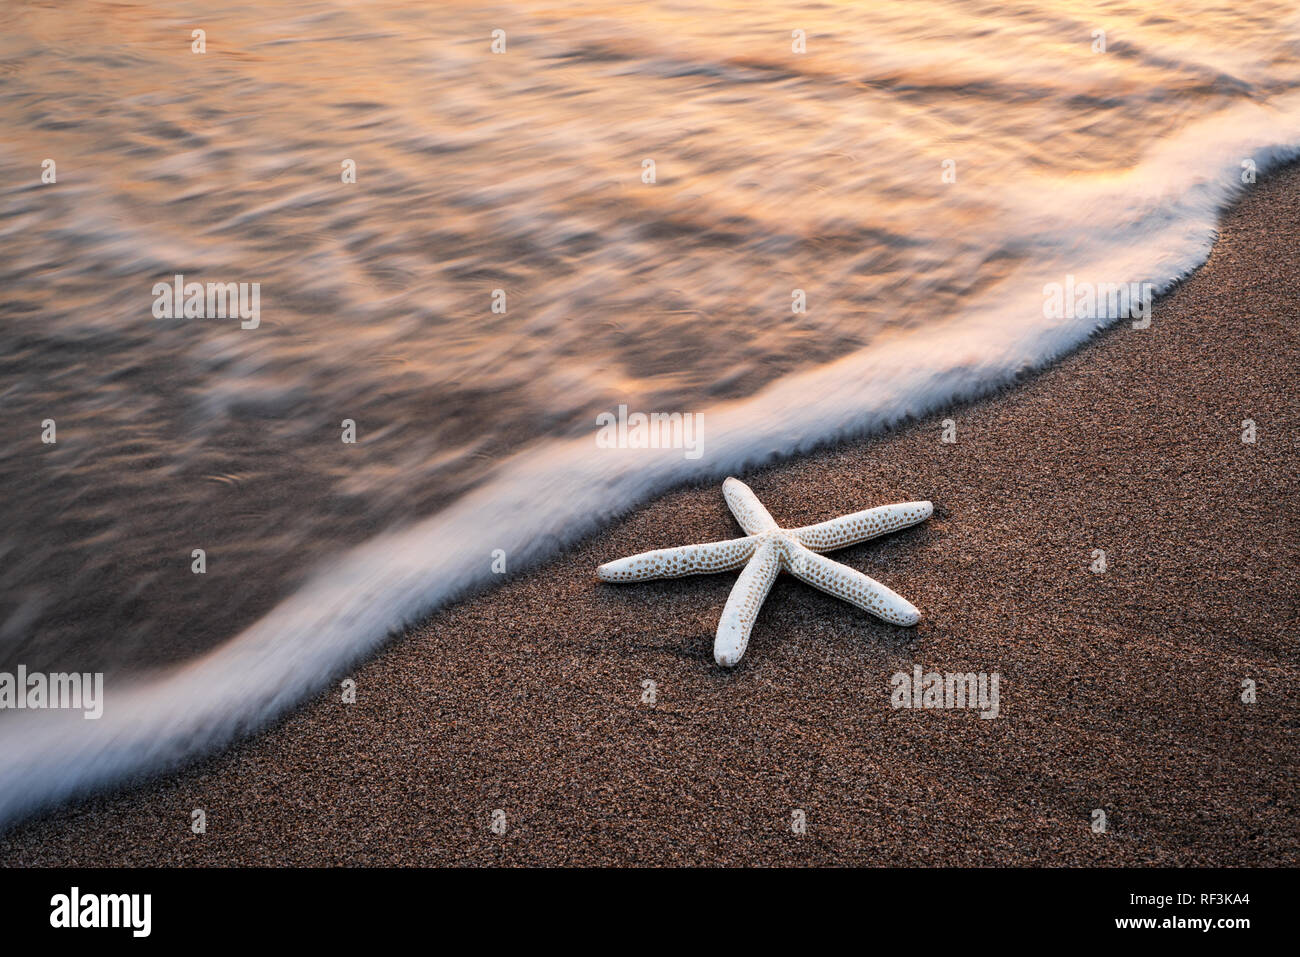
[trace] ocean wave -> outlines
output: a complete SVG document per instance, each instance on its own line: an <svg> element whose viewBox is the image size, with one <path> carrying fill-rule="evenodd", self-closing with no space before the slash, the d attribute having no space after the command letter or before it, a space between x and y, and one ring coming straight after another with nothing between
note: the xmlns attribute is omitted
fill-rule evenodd
<svg viewBox="0 0 1300 957"><path fill-rule="evenodd" d="M545 441L497 464L490 477L435 514L402 530L378 536L325 565L265 616L215 650L160 674L109 685L102 720L85 722L79 712L26 713L0 723L0 823L91 790L171 768L258 729L327 684L413 621L497 579L490 570L493 549L505 550L514 573L530 567L677 483L721 477L844 438L862 436L995 389L1067 352L1115 319L1043 316L1043 285L1061 279L1066 268L1081 281L1119 278L1164 290L1204 262L1216 234L1217 215L1240 193L1242 160L1254 161L1261 172L1300 155L1300 102L1280 100L1270 106L1242 105L1188 127L1150 150L1141 163L1122 174L1055 182L1045 210L1040 185L1024 191L1024 227L1068 237L1074 221L1080 231L1053 262L1038 262L960 313L891 335L839 360L778 379L754 395L705 409L705 455L686 460L679 450L617 450L594 456L591 436ZM1133 334L1159 334L1158 325Z"/></svg>

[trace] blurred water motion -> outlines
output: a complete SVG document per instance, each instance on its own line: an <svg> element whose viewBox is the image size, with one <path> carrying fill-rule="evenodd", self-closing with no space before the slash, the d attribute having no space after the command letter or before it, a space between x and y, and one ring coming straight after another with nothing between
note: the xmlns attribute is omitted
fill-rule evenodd
<svg viewBox="0 0 1300 957"><path fill-rule="evenodd" d="M1118 208L1180 188L1132 171L1195 124L1293 95L1300 76L1300 23L1293 3L829 3L515 4L279 1L265 4L6 4L0 21L0 668L138 671L211 649L265 613L325 557L457 499L514 452L592 430L595 415L624 403L643 410L700 411L784 377L960 317L1023 287L1025 270L1098 256ZM261 283L261 327L242 331L236 322L154 319L152 286L179 273L197 281ZM1160 215L1125 232L1162 242ZM1075 199L1108 188L1114 203L1095 209ZM341 420L356 420L358 444L340 443ZM57 420L57 445L38 441L44 419ZM57 161L57 184L39 183L44 158ZM207 550L207 574L190 574L194 548ZM490 53L492 30L506 30L507 53ZM192 29L206 30L206 53L191 53ZM807 53L791 52L794 29L806 31ZM807 293L807 313L791 313L795 289ZM507 294L505 314L490 311L494 289ZM656 183L642 182L643 159L654 159ZM358 182L341 182L342 163L352 159ZM954 160L957 183L943 182L943 161ZM1093 52L1095 29L1106 30L1106 52Z"/></svg>

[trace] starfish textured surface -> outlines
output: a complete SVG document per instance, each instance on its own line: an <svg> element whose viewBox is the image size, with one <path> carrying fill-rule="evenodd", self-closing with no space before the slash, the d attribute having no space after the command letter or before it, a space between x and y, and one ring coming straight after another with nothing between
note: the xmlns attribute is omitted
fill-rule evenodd
<svg viewBox="0 0 1300 957"><path fill-rule="evenodd" d="M780 527L751 490L736 478L727 478L722 486L725 500L747 536L730 540L649 551L603 564L597 570L598 579L609 582L630 582L743 569L723 610L715 641L714 656L719 666L736 666L745 652L759 609L782 569L815 587L848 602L892 624L911 626L921 619L918 610L902 596L864 574L817 553L847 547L920 522L933 515L932 502L920 501L880 506L819 523L788 530Z"/></svg>

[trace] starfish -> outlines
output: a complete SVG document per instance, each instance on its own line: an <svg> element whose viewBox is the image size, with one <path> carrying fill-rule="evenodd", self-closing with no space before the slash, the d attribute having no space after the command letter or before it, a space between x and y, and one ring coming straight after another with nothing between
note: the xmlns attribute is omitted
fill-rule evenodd
<svg viewBox="0 0 1300 957"><path fill-rule="evenodd" d="M724 667L736 666L745 652L756 617L778 574L783 570L825 592L842 599L886 621L907 627L918 623L921 614L909 601L870 577L817 553L847 547L921 522L934 513L931 501L917 501L870 508L813 525L790 529L781 529L750 488L731 476L723 484L724 499L746 535L737 539L649 551L599 565L596 577L607 582L631 582L733 570L744 566L721 615L714 646L715 662Z"/></svg>

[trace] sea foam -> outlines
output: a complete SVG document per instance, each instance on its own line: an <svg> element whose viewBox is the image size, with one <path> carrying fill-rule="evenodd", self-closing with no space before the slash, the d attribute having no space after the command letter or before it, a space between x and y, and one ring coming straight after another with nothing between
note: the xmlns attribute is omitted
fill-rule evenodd
<svg viewBox="0 0 1300 957"><path fill-rule="evenodd" d="M203 657L146 680L107 687L103 719L91 723L69 714L17 715L0 722L0 823L62 799L138 775L164 770L255 730L315 692L413 621L491 581L490 551L505 549L513 571L525 569L677 483L726 476L845 437L862 436L988 392L1076 347L1109 321L1092 317L1044 318L1041 288L1068 268L1074 275L1115 278L1166 289L1206 260L1216 235L1216 218L1241 190L1242 160L1253 160L1261 171L1300 155L1300 102L1293 98L1268 108L1247 104L1185 129L1125 175L1058 184L1046 209L1031 183L1022 186L1025 229L1053 230L1063 236L1061 257L1028 270L1016 293L973 305L966 311L879 342L834 362L777 380L752 397L707 408L708 448L698 461L669 449L623 449L595 456L591 436L541 444L500 463L493 476L443 510L398 532L377 537L320 568L304 585L253 625ZM1124 334L1159 335L1158 317L1152 328Z"/></svg>

